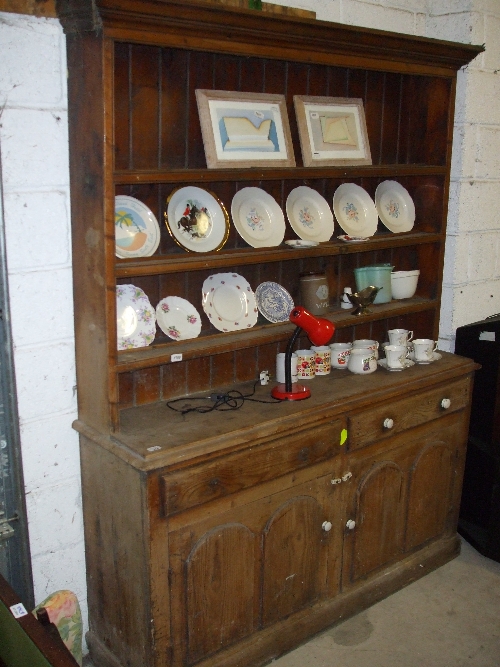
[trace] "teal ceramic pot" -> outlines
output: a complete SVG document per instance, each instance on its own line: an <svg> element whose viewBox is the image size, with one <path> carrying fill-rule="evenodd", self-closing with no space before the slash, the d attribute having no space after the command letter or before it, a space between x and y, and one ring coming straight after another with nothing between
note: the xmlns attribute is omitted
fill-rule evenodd
<svg viewBox="0 0 500 667"><path fill-rule="evenodd" d="M358 268L354 270L357 292L371 285L381 288L374 300L373 304L387 303L392 300L391 273L394 267L389 264L382 264Z"/></svg>

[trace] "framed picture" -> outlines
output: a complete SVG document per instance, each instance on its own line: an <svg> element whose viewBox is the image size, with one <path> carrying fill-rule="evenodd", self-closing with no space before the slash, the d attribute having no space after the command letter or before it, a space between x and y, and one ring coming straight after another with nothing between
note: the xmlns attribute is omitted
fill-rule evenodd
<svg viewBox="0 0 500 667"><path fill-rule="evenodd" d="M310 96L294 96L294 103L296 114L302 155L304 166L328 166L372 164L362 99L353 98L316 97Z"/></svg>
<svg viewBox="0 0 500 667"><path fill-rule="evenodd" d="M289 123L284 96L271 94L236 92L197 89L196 95L206 158L208 168L284 167L291 167L295 166Z"/></svg>

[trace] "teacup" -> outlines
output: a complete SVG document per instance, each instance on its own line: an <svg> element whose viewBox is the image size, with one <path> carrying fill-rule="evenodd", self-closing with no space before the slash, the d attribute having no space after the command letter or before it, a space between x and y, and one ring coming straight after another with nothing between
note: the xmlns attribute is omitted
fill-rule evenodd
<svg viewBox="0 0 500 667"><path fill-rule="evenodd" d="M341 369L347 369L348 360L352 347L352 343L334 343L329 345L331 352L331 364L332 368Z"/></svg>
<svg viewBox="0 0 500 667"><path fill-rule="evenodd" d="M388 331L389 341L390 345L406 345L410 342L413 337L413 331L405 329L392 329Z"/></svg>
<svg viewBox="0 0 500 667"><path fill-rule="evenodd" d="M358 348L367 348L373 350L376 359L380 358L378 353L379 345L378 341L373 340L369 339L358 339L353 341L353 349Z"/></svg>
<svg viewBox="0 0 500 667"><path fill-rule="evenodd" d="M358 374L368 374L377 370L377 362L374 349L359 347L357 348L353 348L349 356L348 365L348 369L352 372Z"/></svg>
<svg viewBox="0 0 500 667"><path fill-rule="evenodd" d="M330 374L331 370L331 352L329 346L314 346L310 349L315 353L315 375L318 376Z"/></svg>
<svg viewBox="0 0 500 667"><path fill-rule="evenodd" d="M307 349L301 349L294 352L297 356L297 373L298 377L302 380L309 379L313 379L315 376L315 354L313 350Z"/></svg>
<svg viewBox="0 0 500 667"><path fill-rule="evenodd" d="M385 351L387 367L391 369L400 369L405 368L406 364L406 360L409 355L409 351L407 345L385 345Z"/></svg>
<svg viewBox="0 0 500 667"><path fill-rule="evenodd" d="M412 344L414 357L416 362L423 363L428 363L433 360L434 352L437 350L438 342L431 339L413 339Z"/></svg>

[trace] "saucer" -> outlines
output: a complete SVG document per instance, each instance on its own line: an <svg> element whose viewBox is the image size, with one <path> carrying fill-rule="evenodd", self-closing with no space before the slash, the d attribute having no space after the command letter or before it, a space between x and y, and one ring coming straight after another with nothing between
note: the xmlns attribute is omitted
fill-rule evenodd
<svg viewBox="0 0 500 667"><path fill-rule="evenodd" d="M193 186L187 186L174 189L167 199L167 210L165 216L165 221L170 234L178 245L188 251L205 252L220 250L226 242L230 231L229 222L229 217L221 201L212 193L202 188Z"/></svg>
<svg viewBox="0 0 500 667"><path fill-rule="evenodd" d="M135 258L152 256L157 250L160 240L160 228L157 220L152 211L144 204L136 198L125 195L115 196L115 253L118 258Z"/></svg>
<svg viewBox="0 0 500 667"><path fill-rule="evenodd" d="M153 342L156 332L156 322L155 311L143 290L131 284L117 286L116 290L117 308L117 344L118 350L124 350L148 346Z"/></svg>
<svg viewBox="0 0 500 667"><path fill-rule="evenodd" d="M161 330L169 337L175 340L184 340L198 337L201 331L201 319L199 314L195 307L188 301L180 297L170 296L162 299L157 305L156 310L157 323Z"/></svg>
<svg viewBox="0 0 500 667"><path fill-rule="evenodd" d="M379 359L377 363L383 368L388 371L393 372L399 372L415 365L416 362L413 361L409 359L406 360L404 368L389 368L387 365L387 361L384 357L383 359Z"/></svg>
<svg viewBox="0 0 500 667"><path fill-rule="evenodd" d="M245 278L235 273L218 273L210 276L204 281L202 289L202 306L213 326L220 331L227 332L240 330L253 327L257 323L258 310L254 293Z"/></svg>
<svg viewBox="0 0 500 667"><path fill-rule="evenodd" d="M442 355L437 352L434 352L432 358L428 360L421 360L423 361L416 360L413 362L419 365L427 365L435 361L442 359Z"/></svg>
<svg viewBox="0 0 500 667"><path fill-rule="evenodd" d="M337 237L338 239L348 243L359 243L368 241L370 237L357 237L346 235L341 235Z"/></svg>
<svg viewBox="0 0 500 667"><path fill-rule="evenodd" d="M298 248L307 248L319 246L319 242L315 241L306 240L300 239L294 239L290 240L286 240L285 243L291 247Z"/></svg>
<svg viewBox="0 0 500 667"><path fill-rule="evenodd" d="M337 188L334 194L333 201L333 211L338 222L343 231L350 237L368 237L374 235L377 229L378 215L374 202L366 190L354 183L344 183Z"/></svg>
<svg viewBox="0 0 500 667"><path fill-rule="evenodd" d="M408 232L413 228L415 219L415 208L413 200L406 189L398 182L389 180L380 183L375 192L375 202L378 214L383 224L393 233Z"/></svg>
<svg viewBox="0 0 500 667"><path fill-rule="evenodd" d="M299 237L304 240L322 242L329 241L332 235L334 228L334 221L332 212L326 200L318 192L307 186L298 186L291 191L287 198L286 205L286 210L288 219L292 228Z"/></svg>
<svg viewBox="0 0 500 667"><path fill-rule="evenodd" d="M253 187L245 187L238 191L233 198L231 205L231 214L235 228L240 236L251 246L256 248L267 247L274 247L280 245L283 240L285 232L285 222L283 212L274 198L261 188Z"/></svg>
<svg viewBox="0 0 500 667"><path fill-rule="evenodd" d="M286 289L277 283L271 281L267 281L260 284L257 288L255 294L258 309L265 318L272 323L285 322L289 320L289 315L294 307L294 303L292 297Z"/></svg>

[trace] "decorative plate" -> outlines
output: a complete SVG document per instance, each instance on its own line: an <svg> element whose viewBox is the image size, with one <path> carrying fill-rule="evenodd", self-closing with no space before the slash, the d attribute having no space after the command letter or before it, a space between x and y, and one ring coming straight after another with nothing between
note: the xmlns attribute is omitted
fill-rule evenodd
<svg viewBox="0 0 500 667"><path fill-rule="evenodd" d="M307 248L314 247L319 245L319 242L315 241L311 241L300 239L294 239L290 240L286 240L285 243L291 247L298 248Z"/></svg>
<svg viewBox="0 0 500 667"><path fill-rule="evenodd" d="M369 240L369 237L354 237L347 235L341 235L337 237L338 239L348 243L357 243L364 242Z"/></svg>
<svg viewBox="0 0 500 667"><path fill-rule="evenodd" d="M235 273L218 273L210 276L204 281L202 289L202 305L204 310L211 322L218 330L226 332L239 330L253 327L257 321L258 311L254 293L245 278Z"/></svg>
<svg viewBox="0 0 500 667"><path fill-rule="evenodd" d="M262 189L254 187L245 187L238 191L233 198L231 206L231 214L235 228L243 239L251 246L257 248L279 246L283 240L285 231L285 222L283 212L274 198Z"/></svg>
<svg viewBox="0 0 500 667"><path fill-rule="evenodd" d="M415 207L412 199L408 192L402 185L395 181L383 181L377 188L375 194L375 201L378 214L383 224L391 231L395 233L405 232L409 231L413 228L415 219Z"/></svg>
<svg viewBox="0 0 500 667"><path fill-rule="evenodd" d="M289 320L290 313L294 307L294 303L292 298L288 291L280 285L274 282L267 281L260 284L257 288L255 294L258 309L267 320L273 323L284 322Z"/></svg>
<svg viewBox="0 0 500 667"><path fill-rule="evenodd" d="M333 199L333 208L335 216L340 226L348 236L355 237L369 237L373 235L377 229L378 217L377 210L373 201L369 194L361 187L353 183L344 183L335 191Z"/></svg>
<svg viewBox="0 0 500 667"><path fill-rule="evenodd" d="M116 289L117 307L117 344L118 350L123 350L148 346L153 342L156 332L156 322L155 311L143 290L131 284L117 285Z"/></svg>
<svg viewBox="0 0 500 667"><path fill-rule="evenodd" d="M229 233L229 217L221 201L212 193L207 190L193 186L186 186L172 191L167 200L167 210L165 216L165 221L170 234L179 245L188 251L203 252L218 250L226 243Z"/></svg>
<svg viewBox="0 0 500 667"><path fill-rule="evenodd" d="M200 315L194 306L188 301L182 298L174 296L170 296L162 299L158 304L156 308L156 315L158 326L166 335L175 340L184 340L198 337L201 331L201 319Z"/></svg>
<svg viewBox="0 0 500 667"><path fill-rule="evenodd" d="M389 368L387 365L387 360L384 358L377 361L378 365L388 371L395 372L401 371L407 368L414 366L416 362L409 359L406 359L404 364L404 368Z"/></svg>
<svg viewBox="0 0 500 667"><path fill-rule="evenodd" d="M305 240L321 242L330 240L334 229L334 221L332 212L327 202L318 192L307 186L299 186L291 191L287 199L286 206L287 217L293 229L301 239Z"/></svg>
<svg viewBox="0 0 500 667"><path fill-rule="evenodd" d="M160 229L157 219L149 208L140 201L132 197L124 195L115 196L115 253L117 257L122 258L148 257L154 254L158 247L160 240Z"/></svg>

